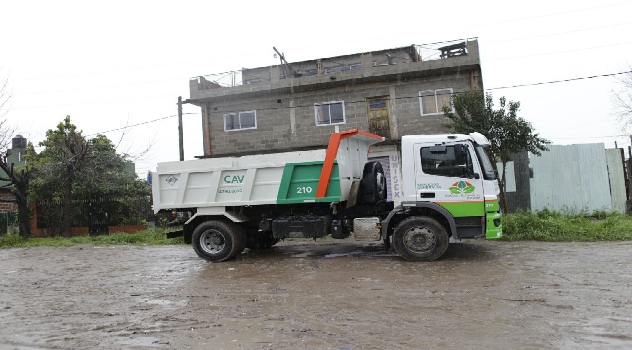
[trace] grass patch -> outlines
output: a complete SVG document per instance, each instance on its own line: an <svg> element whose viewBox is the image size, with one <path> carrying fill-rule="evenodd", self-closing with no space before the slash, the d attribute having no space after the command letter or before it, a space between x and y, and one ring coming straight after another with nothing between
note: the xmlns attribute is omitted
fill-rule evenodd
<svg viewBox="0 0 632 350"><path fill-rule="evenodd" d="M25 240L20 236L15 234L11 234L0 236L0 248L30 247L43 246L72 246L78 244L107 245L117 245L121 244L138 245L172 245L184 243L182 237L171 239L166 239L166 229L154 229L141 231L133 234L123 233L117 233L108 235L92 236L75 236L68 238L58 236L41 238L37 237L33 237Z"/></svg>
<svg viewBox="0 0 632 350"><path fill-rule="evenodd" d="M592 214L580 213L560 213L547 210L532 212L525 211L503 216L503 240L511 241L526 240L549 241L609 241L632 240L632 217L616 213L596 212Z"/></svg>

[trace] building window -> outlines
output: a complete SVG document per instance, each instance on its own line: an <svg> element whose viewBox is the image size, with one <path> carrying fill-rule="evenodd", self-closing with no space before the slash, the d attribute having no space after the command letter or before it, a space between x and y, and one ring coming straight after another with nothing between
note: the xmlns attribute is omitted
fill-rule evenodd
<svg viewBox="0 0 632 350"><path fill-rule="evenodd" d="M315 104L315 118L317 126L325 125L344 124L345 122L344 101L335 101L334 102L330 102L318 104Z"/></svg>
<svg viewBox="0 0 632 350"><path fill-rule="evenodd" d="M256 111L245 111L241 112L230 113L224 114L224 130L229 131L251 129L257 129L256 120Z"/></svg>
<svg viewBox="0 0 632 350"><path fill-rule="evenodd" d="M443 113L443 106L449 106L454 113L453 107L451 105L451 95L453 91L450 87L446 89L430 90L420 91L419 93L420 107L421 115L438 114Z"/></svg>

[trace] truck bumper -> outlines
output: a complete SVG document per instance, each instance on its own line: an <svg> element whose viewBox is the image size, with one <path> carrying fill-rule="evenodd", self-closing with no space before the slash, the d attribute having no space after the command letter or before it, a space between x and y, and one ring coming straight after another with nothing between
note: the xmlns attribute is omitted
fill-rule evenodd
<svg viewBox="0 0 632 350"><path fill-rule="evenodd" d="M500 211L495 212L486 212L486 239L498 239L502 237L502 216Z"/></svg>

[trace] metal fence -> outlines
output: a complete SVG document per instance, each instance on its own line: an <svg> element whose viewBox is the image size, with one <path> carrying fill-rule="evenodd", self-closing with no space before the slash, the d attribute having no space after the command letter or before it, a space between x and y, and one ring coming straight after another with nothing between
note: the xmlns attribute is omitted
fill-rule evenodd
<svg viewBox="0 0 632 350"><path fill-rule="evenodd" d="M78 200L72 200L72 227L87 227L90 234L107 234L109 226L127 226L146 225L153 222L156 226L167 226L170 220L171 213L154 214L151 208L151 199L148 195L143 197L105 198ZM61 229L63 221L64 201L38 201L36 205L36 224L38 229L49 229L54 232Z"/></svg>
<svg viewBox="0 0 632 350"><path fill-rule="evenodd" d="M531 157L529 161L534 176L530 179L531 210L542 210L546 208L550 210L576 213L600 211L625 213L626 206L625 174L622 161L621 149L605 150L602 142L593 144L565 145L548 145L549 150L536 157Z"/></svg>
<svg viewBox="0 0 632 350"><path fill-rule="evenodd" d="M2 212L4 213L0 213L0 236L3 235L7 234L9 231L10 227L14 227L17 226L17 212Z"/></svg>

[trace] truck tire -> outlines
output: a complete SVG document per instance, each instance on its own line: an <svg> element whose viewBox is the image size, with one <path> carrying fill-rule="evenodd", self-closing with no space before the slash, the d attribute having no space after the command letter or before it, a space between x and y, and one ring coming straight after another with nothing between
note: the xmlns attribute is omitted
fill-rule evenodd
<svg viewBox="0 0 632 350"><path fill-rule="evenodd" d="M192 238L192 244L195 251L199 257L212 262L218 262L227 260L239 253L245 248L244 236L239 228L231 223L220 221L211 220L202 223L194 230Z"/></svg>
<svg viewBox="0 0 632 350"><path fill-rule="evenodd" d="M403 258L410 261L432 261L437 259L443 255L447 249L449 243L449 239L447 231L440 223L433 219L428 217L409 217L398 224L394 231L392 242L395 251Z"/></svg>
<svg viewBox="0 0 632 350"><path fill-rule="evenodd" d="M360 191L362 200L361 202L365 204L371 204L378 203L385 200L387 196L386 180L381 163L375 161L371 162L367 162L363 169L363 176L361 180L361 187Z"/></svg>
<svg viewBox="0 0 632 350"><path fill-rule="evenodd" d="M236 233L235 242L235 251L234 251L232 256L237 256L239 255L245 250L247 241L247 237L245 231L241 225L237 225L233 224Z"/></svg>

